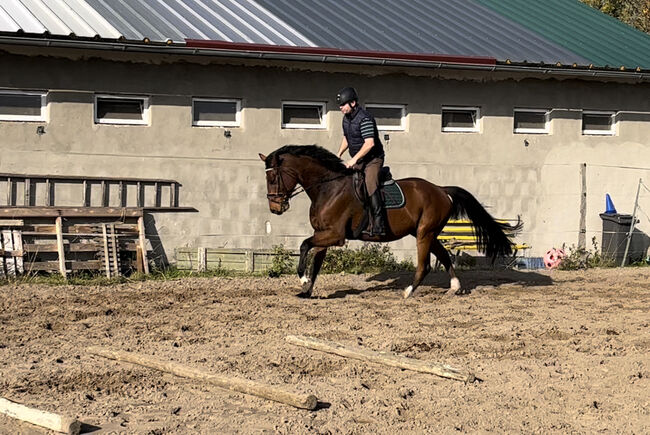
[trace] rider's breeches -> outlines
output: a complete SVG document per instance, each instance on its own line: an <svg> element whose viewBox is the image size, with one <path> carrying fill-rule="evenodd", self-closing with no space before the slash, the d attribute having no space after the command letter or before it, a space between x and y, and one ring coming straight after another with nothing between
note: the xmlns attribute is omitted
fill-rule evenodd
<svg viewBox="0 0 650 435"><path fill-rule="evenodd" d="M379 174L384 162L384 158L374 158L366 164L364 170L366 187L368 196L372 196L379 186Z"/></svg>

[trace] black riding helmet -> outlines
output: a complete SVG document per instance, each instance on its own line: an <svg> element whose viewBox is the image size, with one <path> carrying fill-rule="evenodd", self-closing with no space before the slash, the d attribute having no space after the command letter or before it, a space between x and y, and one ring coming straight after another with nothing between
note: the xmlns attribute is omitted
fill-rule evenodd
<svg viewBox="0 0 650 435"><path fill-rule="evenodd" d="M340 107L352 101L358 101L358 96L355 89L351 87L347 87L340 90L337 95L337 101Z"/></svg>

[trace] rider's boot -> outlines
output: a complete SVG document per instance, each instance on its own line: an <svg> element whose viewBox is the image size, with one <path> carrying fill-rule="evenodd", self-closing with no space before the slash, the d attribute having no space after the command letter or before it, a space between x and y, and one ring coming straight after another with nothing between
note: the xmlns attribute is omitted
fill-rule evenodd
<svg viewBox="0 0 650 435"><path fill-rule="evenodd" d="M382 236L386 234L383 210L383 201L382 201L380 189L377 189L373 194L370 199L371 209L372 229L371 236Z"/></svg>

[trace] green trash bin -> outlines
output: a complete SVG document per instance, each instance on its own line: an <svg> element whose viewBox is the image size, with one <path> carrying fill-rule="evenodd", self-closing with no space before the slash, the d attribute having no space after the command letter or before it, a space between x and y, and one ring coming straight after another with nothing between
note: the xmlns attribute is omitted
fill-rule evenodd
<svg viewBox="0 0 650 435"><path fill-rule="evenodd" d="M602 213L600 216L603 222L601 250L603 257L610 258L614 260L617 266L621 264L624 256L627 243L627 236L632 224L632 215L627 214L609 213ZM641 234L635 229L632 234L626 264L629 264L643 259L644 254L643 250ZM635 224L640 221L636 220Z"/></svg>

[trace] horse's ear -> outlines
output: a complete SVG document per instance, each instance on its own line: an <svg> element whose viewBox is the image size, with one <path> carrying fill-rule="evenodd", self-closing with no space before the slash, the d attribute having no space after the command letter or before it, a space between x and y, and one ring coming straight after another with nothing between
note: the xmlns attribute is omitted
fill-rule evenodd
<svg viewBox="0 0 650 435"><path fill-rule="evenodd" d="M266 156L260 153L259 152L259 156L261 160L265 162L266 160Z"/></svg>

